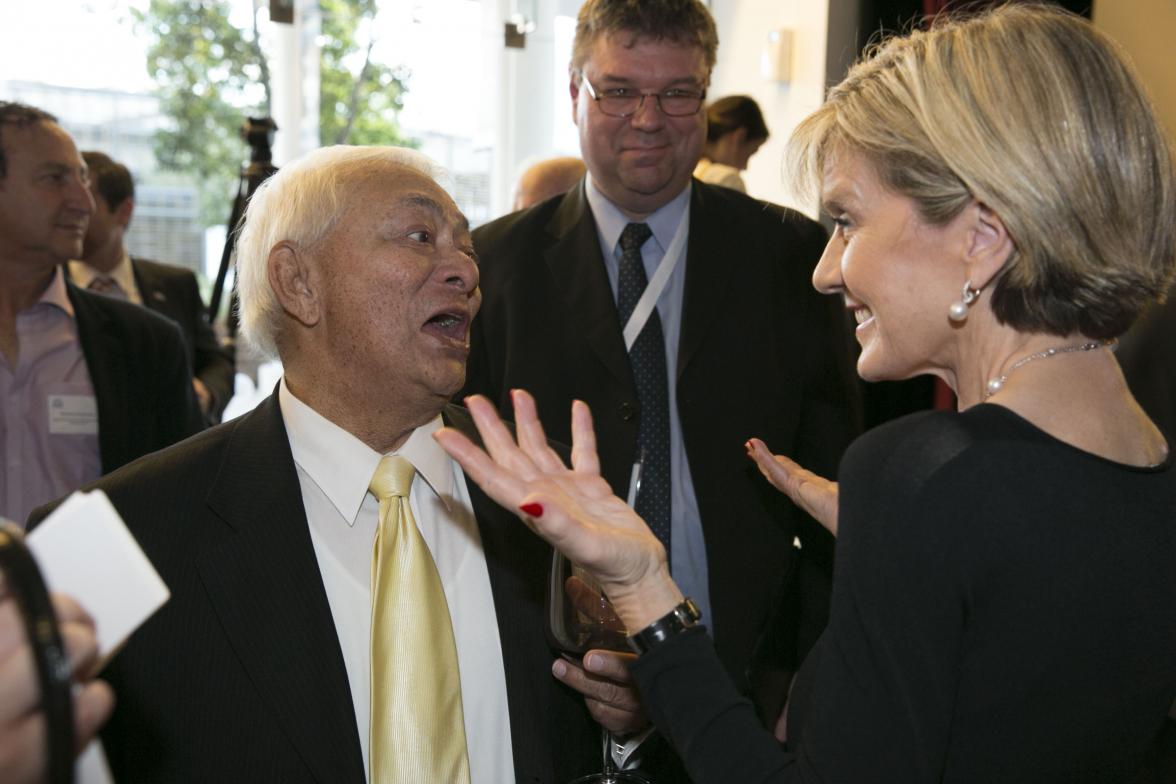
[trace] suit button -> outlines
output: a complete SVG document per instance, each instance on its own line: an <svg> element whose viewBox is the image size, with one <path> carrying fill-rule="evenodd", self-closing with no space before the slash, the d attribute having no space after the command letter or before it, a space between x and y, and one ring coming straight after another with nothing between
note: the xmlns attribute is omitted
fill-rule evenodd
<svg viewBox="0 0 1176 784"><path fill-rule="evenodd" d="M619 408L619 412L620 416L623 421L630 421L635 416L636 412L635 406L629 402L624 402Z"/></svg>

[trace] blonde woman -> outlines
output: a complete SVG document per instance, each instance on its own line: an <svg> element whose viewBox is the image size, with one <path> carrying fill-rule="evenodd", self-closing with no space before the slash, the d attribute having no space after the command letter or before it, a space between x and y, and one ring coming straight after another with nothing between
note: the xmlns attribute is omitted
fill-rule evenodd
<svg viewBox="0 0 1176 784"><path fill-rule="evenodd" d="M518 445L483 400L471 399L489 456L449 431L439 438L488 492L598 578L643 652L632 670L650 715L681 753L696 782L1125 782L1147 772L1176 695L1176 475L1167 441L1130 396L1110 345L1166 287L1176 262L1176 206L1172 154L1145 95L1117 48L1083 20L1051 7L1011 6L890 41L851 72L791 140L791 161L801 183L814 187L837 227L813 276L818 289L842 297L858 322L859 374L870 381L936 374L957 392L961 410L914 415L871 431L846 452L838 486L813 476L753 438L747 449L769 479L839 535L831 621L793 685L785 748L757 724L753 710L727 682L707 637L670 577L658 541L598 477L590 416L583 404L574 407L573 470L566 470L544 445L529 397L517 393Z"/></svg>

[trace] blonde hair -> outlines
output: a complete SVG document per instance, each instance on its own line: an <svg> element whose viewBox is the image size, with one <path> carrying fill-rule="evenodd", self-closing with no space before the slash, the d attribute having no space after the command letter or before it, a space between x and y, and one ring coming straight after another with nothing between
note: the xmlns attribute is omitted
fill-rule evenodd
<svg viewBox="0 0 1176 784"><path fill-rule="evenodd" d="M969 18L949 19L926 31L886 41L832 90L826 104L797 127L789 146L788 165L803 193L815 193L829 156L848 152L865 156L887 188L914 200L927 221L942 225L975 199L992 209L1006 226L1016 246L992 292L992 309L1000 321L1020 330L1110 338L1123 333L1148 303L1163 296L1176 264L1176 209L1172 151L1148 98L1119 47L1081 18L1051 6L1009 5Z"/></svg>
<svg viewBox="0 0 1176 784"><path fill-rule="evenodd" d="M302 248L312 248L327 236L344 210L354 186L368 177L380 176L395 168L406 168L420 172L435 180L443 179L444 170L421 153L408 149L383 146L350 146L338 145L312 151L283 168L263 183L251 197L237 239L235 251L242 336L262 353L271 356L278 354L276 342L281 321L282 308L269 284L267 266L271 250L284 240Z"/></svg>

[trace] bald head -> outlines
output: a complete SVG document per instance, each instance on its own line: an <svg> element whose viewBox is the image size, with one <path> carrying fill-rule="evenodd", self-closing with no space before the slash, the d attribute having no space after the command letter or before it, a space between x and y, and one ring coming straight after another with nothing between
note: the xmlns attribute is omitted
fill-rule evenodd
<svg viewBox="0 0 1176 784"><path fill-rule="evenodd" d="M585 164L577 157L559 157L541 161L530 166L521 174L517 182L512 210L521 210L571 190L585 174Z"/></svg>

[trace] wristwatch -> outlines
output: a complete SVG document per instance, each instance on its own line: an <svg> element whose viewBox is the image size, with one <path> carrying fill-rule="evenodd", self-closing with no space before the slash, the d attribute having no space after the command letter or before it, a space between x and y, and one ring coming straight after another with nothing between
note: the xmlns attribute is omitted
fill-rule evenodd
<svg viewBox="0 0 1176 784"><path fill-rule="evenodd" d="M636 654L643 654L671 637L675 636L697 625L701 617L700 611L691 599L687 598L669 613L627 639L629 645Z"/></svg>

